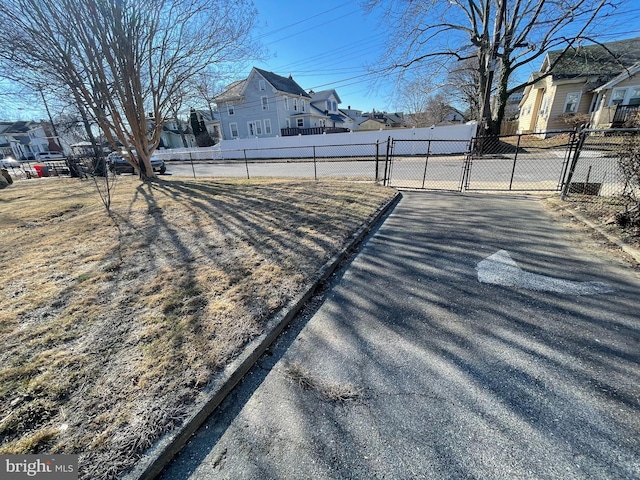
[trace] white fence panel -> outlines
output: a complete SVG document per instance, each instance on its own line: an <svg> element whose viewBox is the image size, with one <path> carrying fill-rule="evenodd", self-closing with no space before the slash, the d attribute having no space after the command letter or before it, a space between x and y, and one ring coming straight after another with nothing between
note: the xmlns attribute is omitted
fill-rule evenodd
<svg viewBox="0 0 640 480"><path fill-rule="evenodd" d="M438 140L437 154L464 153L476 132L476 122L461 125L441 126L426 128L418 128L352 132L331 134L260 138L225 140L213 147L169 149L157 150L157 154L167 160L243 160L245 156L249 159L270 159L313 158L314 152L313 147L323 147L316 150L316 155L322 157L362 157L366 145L370 156L374 156L376 142L384 143L390 138L400 140ZM407 151L398 151L393 153L403 155L412 155L416 147L407 142L401 148ZM360 146L363 148L344 148Z"/></svg>

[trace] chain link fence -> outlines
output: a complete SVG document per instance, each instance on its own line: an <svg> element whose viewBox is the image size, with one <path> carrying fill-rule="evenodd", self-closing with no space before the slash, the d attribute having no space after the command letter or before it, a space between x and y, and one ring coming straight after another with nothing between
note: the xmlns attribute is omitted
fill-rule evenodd
<svg viewBox="0 0 640 480"><path fill-rule="evenodd" d="M257 178L262 177L287 177L377 182L391 187L403 188L460 191L561 191L563 196L578 194L610 196L629 195L640 198L640 129L609 129L553 132L546 134L512 135L477 137L470 140L412 140L391 139L372 143L265 148L252 148L218 151L208 150L203 158L203 152L180 152L180 159L173 158L171 150L158 151L154 155L164 159L169 173L176 176ZM101 173L87 167L87 161L67 160L34 164L27 162L7 168L15 179L26 179L45 176Z"/></svg>
<svg viewBox="0 0 640 480"><path fill-rule="evenodd" d="M468 152L471 146L471 142L463 140L392 140L386 165L384 178L387 185L399 188L407 188L458 191L462 189Z"/></svg>
<svg viewBox="0 0 640 480"><path fill-rule="evenodd" d="M572 155L562 193L564 199L567 195L576 194L597 195L610 197L615 196L629 195L635 198L640 198L638 181L640 172L640 129L611 129L607 130L584 130L577 135L577 143Z"/></svg>
<svg viewBox="0 0 640 480"><path fill-rule="evenodd" d="M198 161L194 159L174 161L170 159L171 151L156 152L156 155L166 158L167 165L172 174L184 176L205 177L243 177L248 179L260 177L292 177L322 179L348 179L354 181L367 181L374 182L383 181L384 168L388 142L383 142L343 145L324 145L312 146L224 150L224 158L217 154L210 159Z"/></svg>
<svg viewBox="0 0 640 480"><path fill-rule="evenodd" d="M468 169L464 186L464 190L549 191L559 191L562 187L564 177L568 163L576 144L576 133L572 131L555 132L548 138L536 135L516 135L476 137L468 157Z"/></svg>

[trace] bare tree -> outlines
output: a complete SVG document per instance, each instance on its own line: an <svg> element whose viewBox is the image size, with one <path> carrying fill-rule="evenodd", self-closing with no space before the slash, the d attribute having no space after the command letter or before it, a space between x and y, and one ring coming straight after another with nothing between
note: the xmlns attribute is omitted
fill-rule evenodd
<svg viewBox="0 0 640 480"><path fill-rule="evenodd" d="M129 152L129 160L143 178L153 177L149 158L159 144L162 125L178 107L175 100L192 79L213 65L234 61L256 53L251 47L250 36L256 12L250 0L64 0L4 0L0 14L3 42L0 48L0 60L5 72L20 72L12 77L23 83L47 83L65 86L76 104L95 120L115 150L120 142Z"/></svg>
<svg viewBox="0 0 640 480"><path fill-rule="evenodd" d="M496 77L496 106L493 118L486 118L490 131L502 122L508 96L514 91L525 86L527 82L510 87L510 80L517 69L539 58L550 50L559 49L566 53L584 39L589 39L589 30L597 19L601 19L615 8L617 0L435 0L420 2L408 0L364 0L365 9L382 9L386 23L393 34L390 38L403 39L392 43L383 60L390 72L407 72L416 65L428 61L438 66L447 63L452 71L456 62L474 59L477 66L477 92L483 92L483 104L488 103L488 93L493 83L494 72ZM559 62L564 55L560 54L554 62Z"/></svg>
<svg viewBox="0 0 640 480"><path fill-rule="evenodd" d="M401 109L406 112L408 125L415 127L424 127L433 125L427 113L427 107L430 96L434 90L434 86L426 76L418 76L410 80L406 80L402 83L402 87L398 93Z"/></svg>
<svg viewBox="0 0 640 480"><path fill-rule="evenodd" d="M466 107L466 115L468 120L480 120L482 116L483 98L484 92L480 91L480 86L479 71L476 57L454 63L452 69L447 76L446 84L450 92L455 96L458 101Z"/></svg>

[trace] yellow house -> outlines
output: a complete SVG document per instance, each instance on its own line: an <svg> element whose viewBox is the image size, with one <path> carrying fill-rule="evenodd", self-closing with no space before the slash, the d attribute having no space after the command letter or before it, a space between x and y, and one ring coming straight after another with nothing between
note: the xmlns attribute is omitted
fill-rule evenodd
<svg viewBox="0 0 640 480"><path fill-rule="evenodd" d="M617 126L616 121L621 117L623 109L628 114L630 106L634 111L640 103L640 77L636 77L640 67L640 37L632 39L602 44L577 47L568 51L561 57L562 50L548 52L545 56L539 72L535 72L530 79L533 83L525 88L524 94L519 106L520 110L518 125L518 133L549 133L570 128L578 124L587 123L594 127L606 127ZM620 112L616 119L616 111Z"/></svg>

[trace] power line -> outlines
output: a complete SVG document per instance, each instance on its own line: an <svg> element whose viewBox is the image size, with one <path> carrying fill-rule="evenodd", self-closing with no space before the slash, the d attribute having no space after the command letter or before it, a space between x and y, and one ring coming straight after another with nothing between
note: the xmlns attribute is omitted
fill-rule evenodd
<svg viewBox="0 0 640 480"><path fill-rule="evenodd" d="M285 26L281 27L266 33L258 36L256 39L259 40L266 37L270 36L292 27L308 21L323 15L337 10L346 7L352 4L348 2L343 4L336 7L333 7L329 9L309 17L303 19Z"/></svg>

